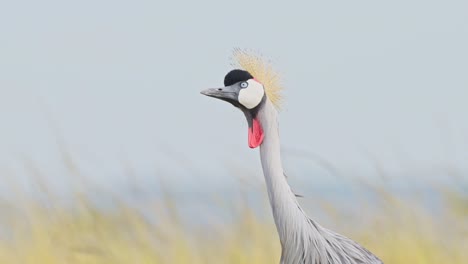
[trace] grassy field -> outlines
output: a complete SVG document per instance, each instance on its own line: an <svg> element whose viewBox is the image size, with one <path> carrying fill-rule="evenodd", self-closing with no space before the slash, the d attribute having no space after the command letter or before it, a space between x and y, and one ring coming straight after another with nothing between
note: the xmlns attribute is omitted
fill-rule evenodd
<svg viewBox="0 0 468 264"><path fill-rule="evenodd" d="M264 216L246 202L239 201L230 211L230 221L222 222L213 221L198 228L189 227L182 219L176 200L170 192L165 193L164 198L145 202L143 207L138 208L114 196L112 208L98 207L87 194L77 191L67 205L61 204L48 189L46 182L39 180L36 187L47 197L40 202L19 189L14 191L19 196L12 201L0 201L0 263L48 264L63 263L85 263L89 264L122 263L279 263L280 247L276 232L266 203ZM358 241L379 256L385 263L402 264L413 264L468 263L468 201L466 192L451 188L438 188L434 195L441 196L441 209L437 213L429 212L416 200L402 200L380 186L366 186L376 194L376 207L349 214L341 212L336 206L326 201L318 201L324 215L332 221L331 226L338 231ZM224 206L213 200L211 206ZM70 174L76 177L73 167ZM11 184L4 179L4 184Z"/></svg>

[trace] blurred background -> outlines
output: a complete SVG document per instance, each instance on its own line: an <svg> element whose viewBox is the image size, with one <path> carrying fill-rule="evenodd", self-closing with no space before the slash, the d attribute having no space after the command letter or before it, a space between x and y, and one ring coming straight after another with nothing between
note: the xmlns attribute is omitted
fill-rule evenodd
<svg viewBox="0 0 468 264"><path fill-rule="evenodd" d="M304 196L300 202L311 217L323 225L360 242L387 263L466 263L468 248L468 43L468 3L464 1L361 1L272 3L268 1L239 1L224 3L217 1L175 2L147 1L46 1L5 1L0 7L0 263L279 263L280 247L269 206L257 151L247 146L247 125L242 114L230 105L203 97L198 91L206 88L222 86L224 75L231 69L230 58L234 47L253 49L270 60L282 76L285 100L280 116L283 162L291 188Z"/></svg>

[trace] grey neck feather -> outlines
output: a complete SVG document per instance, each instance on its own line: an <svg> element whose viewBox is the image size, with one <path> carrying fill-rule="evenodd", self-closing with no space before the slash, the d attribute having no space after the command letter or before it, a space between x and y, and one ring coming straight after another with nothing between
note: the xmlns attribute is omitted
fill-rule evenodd
<svg viewBox="0 0 468 264"><path fill-rule="evenodd" d="M270 202L276 226L279 236L282 248L281 264L330 264L328 263L347 264L382 263L378 258L355 242L347 238L322 227L308 217L301 208L284 175L281 159L279 133L276 109L270 101L266 100L258 113L258 117L264 132L264 139L260 149L260 156Z"/></svg>

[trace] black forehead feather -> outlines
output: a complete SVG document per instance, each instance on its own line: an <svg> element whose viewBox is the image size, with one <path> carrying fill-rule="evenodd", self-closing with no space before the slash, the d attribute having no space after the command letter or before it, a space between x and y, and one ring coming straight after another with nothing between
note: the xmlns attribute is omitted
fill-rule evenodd
<svg viewBox="0 0 468 264"><path fill-rule="evenodd" d="M253 79L253 76L248 72L243 70L235 69L234 69L227 74L224 79L224 84L225 86L229 86L234 84L238 82L245 81L250 80L248 79Z"/></svg>

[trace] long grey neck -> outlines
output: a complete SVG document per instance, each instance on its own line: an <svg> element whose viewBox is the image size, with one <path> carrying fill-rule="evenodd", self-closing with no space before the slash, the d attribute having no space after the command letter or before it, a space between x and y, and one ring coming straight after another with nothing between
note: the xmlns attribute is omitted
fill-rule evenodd
<svg viewBox="0 0 468 264"><path fill-rule="evenodd" d="M279 133L278 129L277 114L276 110L270 101L266 100L263 106L259 111L257 116L264 131L264 137L263 142L260 147L260 156L272 211L282 247L281 264L322 264L326 263L347 264L383 264L380 260L357 243L347 238L337 234L322 227L312 220L308 218L298 203L295 196L285 178L281 162Z"/></svg>
<svg viewBox="0 0 468 264"><path fill-rule="evenodd" d="M282 246L298 238L295 234L302 231L301 229L306 226L308 219L300 207L293 192L287 182L284 173L281 161L280 148L280 143L277 116L277 111L270 101L266 100L264 106L259 110L258 117L264 132L264 139L260 149L260 156L270 202L275 222L281 242Z"/></svg>

